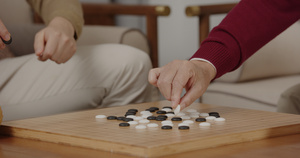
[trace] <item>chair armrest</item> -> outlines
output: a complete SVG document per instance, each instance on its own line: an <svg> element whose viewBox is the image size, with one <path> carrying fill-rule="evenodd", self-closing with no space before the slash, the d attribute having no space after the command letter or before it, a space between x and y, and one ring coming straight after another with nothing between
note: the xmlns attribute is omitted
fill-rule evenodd
<svg viewBox="0 0 300 158"><path fill-rule="evenodd" d="M198 6L190 6L186 7L186 15L189 16L198 16L199 18L199 38L200 36L199 45L200 45L203 40L206 39L209 33L209 30L210 26L209 21L210 15L218 14L222 14L227 13L234 7L235 7L237 3L231 3L227 4L210 5Z"/></svg>
<svg viewBox="0 0 300 158"><path fill-rule="evenodd" d="M77 44L80 45L92 45L108 43L117 43L122 44L129 45L142 50L148 54L149 54L150 50L148 42L146 37L140 30L136 29L129 28L123 27L108 26L94 25L85 25L83 28L81 37L78 39Z"/></svg>

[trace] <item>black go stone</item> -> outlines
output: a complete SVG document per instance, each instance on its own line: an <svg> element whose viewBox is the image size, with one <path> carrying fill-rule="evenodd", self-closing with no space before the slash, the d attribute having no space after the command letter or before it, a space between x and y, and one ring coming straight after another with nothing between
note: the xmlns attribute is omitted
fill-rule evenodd
<svg viewBox="0 0 300 158"><path fill-rule="evenodd" d="M122 121L126 118L122 116L118 117L117 116L117 120L122 120Z"/></svg>
<svg viewBox="0 0 300 158"><path fill-rule="evenodd" d="M125 122L121 123L120 122L119 126L124 127L130 126L130 124L128 123L123 123Z"/></svg>
<svg viewBox="0 0 300 158"><path fill-rule="evenodd" d="M165 125L160 128L166 130L168 129L172 129L172 127L173 126Z"/></svg>
<svg viewBox="0 0 300 158"><path fill-rule="evenodd" d="M136 115L136 113L134 112L126 112L125 116L132 115Z"/></svg>
<svg viewBox="0 0 300 158"><path fill-rule="evenodd" d="M170 112L167 112L167 114L176 114L172 111L168 111Z"/></svg>
<svg viewBox="0 0 300 158"><path fill-rule="evenodd" d="M162 117L167 119L169 117L165 115L159 115L156 117Z"/></svg>
<svg viewBox="0 0 300 158"><path fill-rule="evenodd" d="M153 109L149 108L150 109L146 109L146 111L155 112L157 110Z"/></svg>
<svg viewBox="0 0 300 158"><path fill-rule="evenodd" d="M136 109L129 109L128 112L133 112L137 113L139 111Z"/></svg>
<svg viewBox="0 0 300 158"><path fill-rule="evenodd" d="M124 121L127 122L135 120L132 118L125 118Z"/></svg>
<svg viewBox="0 0 300 158"><path fill-rule="evenodd" d="M217 112L209 112L209 116L214 115L219 115L219 113Z"/></svg>
<svg viewBox="0 0 300 158"><path fill-rule="evenodd" d="M167 119L166 117L156 117L156 120L159 121L163 121Z"/></svg>
<svg viewBox="0 0 300 158"><path fill-rule="evenodd" d="M118 118L115 116L108 116L107 119L110 120L116 120Z"/></svg>
<svg viewBox="0 0 300 158"><path fill-rule="evenodd" d="M206 119L204 118L196 118L195 121L198 122L206 122Z"/></svg>
<svg viewBox="0 0 300 158"><path fill-rule="evenodd" d="M164 106L163 108L174 109L172 107L168 106Z"/></svg>
<svg viewBox="0 0 300 158"><path fill-rule="evenodd" d="M155 113L159 114L166 114L168 112L160 110Z"/></svg>
<svg viewBox="0 0 300 158"><path fill-rule="evenodd" d="M189 126L179 126L178 129L182 130L186 130L189 129Z"/></svg>
<svg viewBox="0 0 300 158"><path fill-rule="evenodd" d="M182 118L180 117L174 117L170 120L175 121L182 121Z"/></svg>
<svg viewBox="0 0 300 158"><path fill-rule="evenodd" d="M157 117L155 116L148 116L147 119L150 120L156 120Z"/></svg>
<svg viewBox="0 0 300 158"><path fill-rule="evenodd" d="M212 114L208 116L215 116L217 118L221 116L218 114Z"/></svg>
<svg viewBox="0 0 300 158"><path fill-rule="evenodd" d="M154 109L156 111L160 109L157 107L151 107L148 109Z"/></svg>

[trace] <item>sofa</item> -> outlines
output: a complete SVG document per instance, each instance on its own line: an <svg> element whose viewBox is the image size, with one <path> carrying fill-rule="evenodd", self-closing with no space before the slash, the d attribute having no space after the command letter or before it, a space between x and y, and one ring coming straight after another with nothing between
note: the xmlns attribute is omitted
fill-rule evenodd
<svg viewBox="0 0 300 158"><path fill-rule="evenodd" d="M200 99L200 102L207 104L213 104L217 105L251 109L276 112L277 106L277 102L283 92L293 86L300 83L300 43L299 45L300 37L300 21L298 21L259 50L238 68L234 71L226 74L212 82L205 93ZM222 14L229 12L237 3L231 4L216 4L218 5L188 6L186 9L187 16L199 16L199 37L201 43L207 36L210 28L210 19L211 15Z"/></svg>

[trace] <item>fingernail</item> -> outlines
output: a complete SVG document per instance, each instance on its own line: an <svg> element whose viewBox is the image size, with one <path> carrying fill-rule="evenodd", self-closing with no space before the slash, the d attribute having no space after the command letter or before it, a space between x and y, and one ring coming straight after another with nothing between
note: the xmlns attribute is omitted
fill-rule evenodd
<svg viewBox="0 0 300 158"><path fill-rule="evenodd" d="M5 41L9 41L10 39L10 35L8 33L4 38Z"/></svg>

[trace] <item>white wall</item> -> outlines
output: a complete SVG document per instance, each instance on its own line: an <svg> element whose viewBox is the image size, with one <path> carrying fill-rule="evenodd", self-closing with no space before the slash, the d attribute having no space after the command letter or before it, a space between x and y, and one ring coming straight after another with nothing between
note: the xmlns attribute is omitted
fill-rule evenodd
<svg viewBox="0 0 300 158"><path fill-rule="evenodd" d="M158 27L159 47L159 66L162 66L176 59L184 60L189 58L195 53L199 46L198 27L198 17L187 17L185 14L185 8L190 5L203 5L224 3L237 2L240 0L114 0L120 3L129 4L138 4L161 5L168 5L171 9L171 14L166 17L159 17L158 21L159 29ZM133 16L119 16L118 23L119 25L123 26L139 28L145 32L145 22L144 18ZM219 16L214 16L211 21L212 27L218 24L225 15ZM90 1L95 2L100 0L80 0L85 2ZM108 0L101 0L106 1Z"/></svg>

